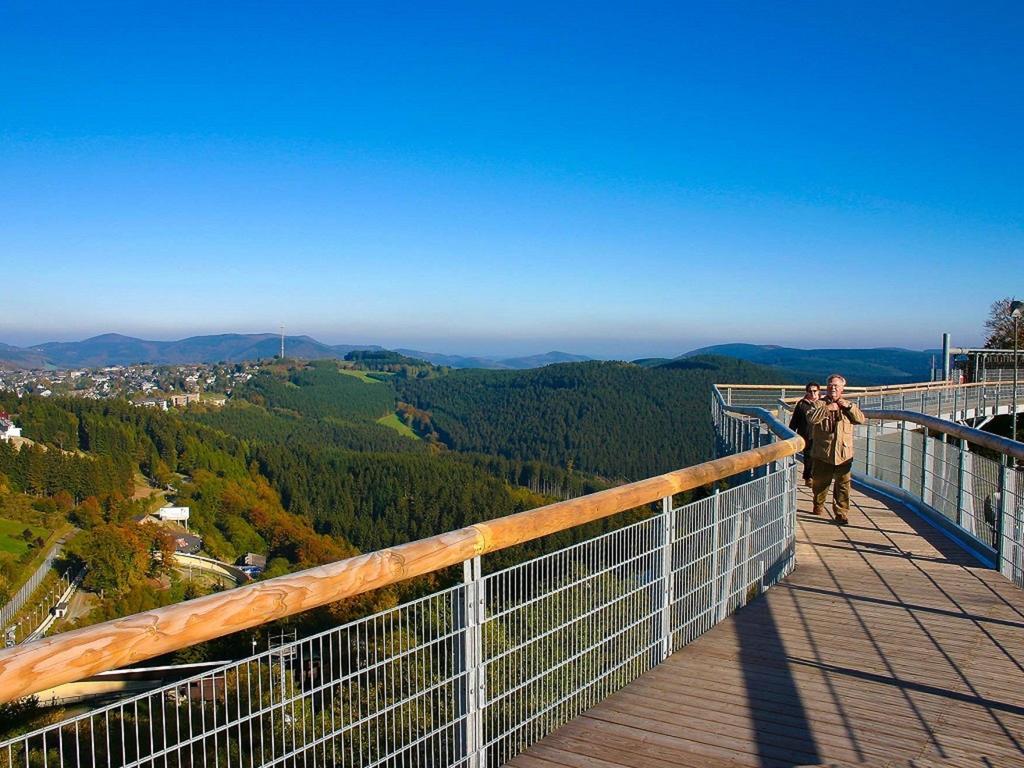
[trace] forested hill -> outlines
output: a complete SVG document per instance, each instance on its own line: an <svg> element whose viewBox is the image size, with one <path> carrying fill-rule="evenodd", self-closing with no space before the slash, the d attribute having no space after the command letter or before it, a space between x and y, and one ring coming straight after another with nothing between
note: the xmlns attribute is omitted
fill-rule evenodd
<svg viewBox="0 0 1024 768"><path fill-rule="evenodd" d="M710 459L712 433L707 410L712 386L716 382L761 383L798 383L792 374L730 358L708 356L691 358L652 368L618 362L592 362L556 365L529 371L459 370L440 378L396 381L399 397L430 416L430 425L446 445L455 450L494 454L515 460L536 459L553 465L574 468L613 480L635 480Z"/></svg>
<svg viewBox="0 0 1024 768"><path fill-rule="evenodd" d="M841 372L852 385L898 384L930 380L931 369L937 350L918 351L895 348L851 349L799 349L768 345L738 344L723 344L691 351L676 360L708 355L725 356L784 369L801 379L822 378L835 371Z"/></svg>

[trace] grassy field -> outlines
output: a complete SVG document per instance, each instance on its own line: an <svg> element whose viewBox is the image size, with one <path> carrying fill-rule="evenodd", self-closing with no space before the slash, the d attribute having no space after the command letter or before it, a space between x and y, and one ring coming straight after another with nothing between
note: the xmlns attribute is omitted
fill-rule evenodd
<svg viewBox="0 0 1024 768"><path fill-rule="evenodd" d="M29 548L28 543L22 538L22 533L27 529L31 531L33 539L40 537L45 540L53 533L45 528L27 524L21 521L0 518L0 551L7 552L19 556L26 552Z"/></svg>
<svg viewBox="0 0 1024 768"><path fill-rule="evenodd" d="M388 427L403 435L417 440L421 439L412 429L399 419L394 412L377 420L377 423Z"/></svg>
<svg viewBox="0 0 1024 768"><path fill-rule="evenodd" d="M354 377L365 383L372 384L377 384L381 383L381 379L369 377L366 371L344 368L339 368L338 372L342 374Z"/></svg>

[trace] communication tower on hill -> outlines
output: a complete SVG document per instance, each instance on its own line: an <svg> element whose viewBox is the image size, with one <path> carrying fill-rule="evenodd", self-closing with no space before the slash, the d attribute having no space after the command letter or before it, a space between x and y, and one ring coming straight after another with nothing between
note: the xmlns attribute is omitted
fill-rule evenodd
<svg viewBox="0 0 1024 768"><path fill-rule="evenodd" d="M284 360L285 352L285 345L284 326L283 323L280 327L280 359Z"/></svg>

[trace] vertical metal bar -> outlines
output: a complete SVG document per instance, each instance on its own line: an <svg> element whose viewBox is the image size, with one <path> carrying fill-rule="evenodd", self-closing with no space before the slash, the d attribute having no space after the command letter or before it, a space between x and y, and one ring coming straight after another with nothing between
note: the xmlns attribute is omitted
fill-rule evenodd
<svg viewBox="0 0 1024 768"><path fill-rule="evenodd" d="M1001 461L999 467L998 481L999 503L997 511L997 518L995 522L996 534L997 570L1012 579L1012 574L1007 574L1004 564L1004 553L1005 549L1006 525L1010 503L1009 475L1011 470Z"/></svg>
<svg viewBox="0 0 1024 768"><path fill-rule="evenodd" d="M899 483L901 489L909 490L909 467L908 456L910 448L910 432L907 428L907 423L902 420L900 431Z"/></svg>
<svg viewBox="0 0 1024 768"><path fill-rule="evenodd" d="M666 660L672 654L672 628L671 615L674 592L673 586L672 555L675 538L675 517L672 504L672 496L667 496L662 499L662 572L663 578L662 601L661 634L661 661Z"/></svg>
<svg viewBox="0 0 1024 768"><path fill-rule="evenodd" d="M747 600L749 573L749 561L750 549L749 545L750 519L751 518L750 509L745 506L738 511L739 518L738 522L739 526L740 545L739 549L741 553L742 560L741 565L741 592L739 602L740 607L747 605Z"/></svg>
<svg viewBox="0 0 1024 768"><path fill-rule="evenodd" d="M480 768L483 764L482 744L483 728L481 713L481 694L484 685L482 670L482 615L485 611L480 557L465 561L461 607L461 616L457 616L457 621L461 619L462 640L461 649L462 684L460 692L462 723L463 756L470 768Z"/></svg>
<svg viewBox="0 0 1024 768"><path fill-rule="evenodd" d="M922 444L922 467L921 471L922 489L921 498L924 504L934 507L932 498L934 467L934 450L931 445L931 440L928 435L928 431L926 427L923 431Z"/></svg>
<svg viewBox="0 0 1024 768"><path fill-rule="evenodd" d="M875 453L877 449L875 442L872 438L872 423L870 422L864 425L865 433L865 474L870 477L875 477Z"/></svg>
<svg viewBox="0 0 1024 768"><path fill-rule="evenodd" d="M958 455L958 484L957 501L956 520L958 527L963 528L963 519L966 506L967 488L968 477L967 476L967 454L966 441L961 440Z"/></svg>
<svg viewBox="0 0 1024 768"><path fill-rule="evenodd" d="M720 489L716 487L713 491L711 502L712 534L712 556L711 560L712 596L712 625L718 624L721 617L721 597L718 584L719 580L719 538L720 516Z"/></svg>

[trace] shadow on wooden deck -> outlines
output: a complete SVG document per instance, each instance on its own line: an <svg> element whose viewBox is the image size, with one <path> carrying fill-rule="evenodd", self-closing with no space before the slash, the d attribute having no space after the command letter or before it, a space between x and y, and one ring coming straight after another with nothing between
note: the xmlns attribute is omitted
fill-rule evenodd
<svg viewBox="0 0 1024 768"><path fill-rule="evenodd" d="M616 694L535 745L510 764L524 768L564 766L645 767L695 766L902 765L1024 766L1024 593L998 574L983 567L921 519L884 496L855 491L850 525L843 528L809 514L809 497L801 490L796 571L784 582Z"/></svg>

